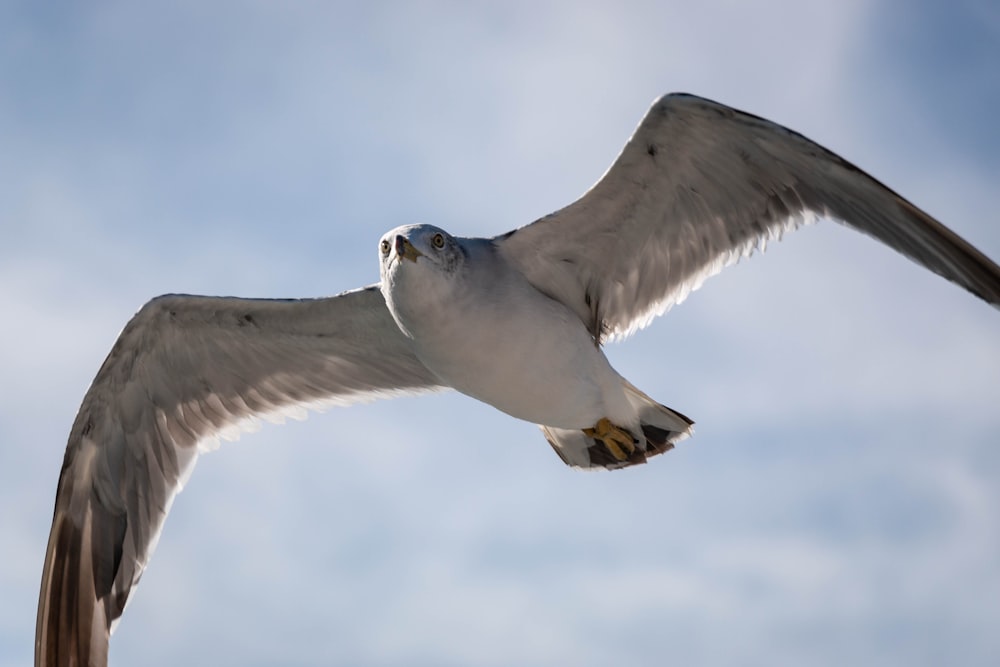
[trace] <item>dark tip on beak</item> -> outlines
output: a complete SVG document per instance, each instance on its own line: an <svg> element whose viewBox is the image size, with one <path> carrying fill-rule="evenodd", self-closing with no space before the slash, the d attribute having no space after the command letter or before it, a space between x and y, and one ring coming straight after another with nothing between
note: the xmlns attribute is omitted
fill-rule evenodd
<svg viewBox="0 0 1000 667"><path fill-rule="evenodd" d="M411 261L416 262L417 258L423 254L413 246L406 238L401 235L396 235L394 242L395 253L401 258L409 259Z"/></svg>

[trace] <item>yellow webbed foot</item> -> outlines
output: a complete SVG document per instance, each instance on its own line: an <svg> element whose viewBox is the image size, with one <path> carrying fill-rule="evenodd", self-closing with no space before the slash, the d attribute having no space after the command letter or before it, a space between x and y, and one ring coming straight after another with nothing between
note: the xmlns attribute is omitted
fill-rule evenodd
<svg viewBox="0 0 1000 667"><path fill-rule="evenodd" d="M608 418L601 418L593 428L581 429L586 436L593 438L602 444L615 460L622 462L629 460L636 449L636 444L634 439L628 431L615 425Z"/></svg>

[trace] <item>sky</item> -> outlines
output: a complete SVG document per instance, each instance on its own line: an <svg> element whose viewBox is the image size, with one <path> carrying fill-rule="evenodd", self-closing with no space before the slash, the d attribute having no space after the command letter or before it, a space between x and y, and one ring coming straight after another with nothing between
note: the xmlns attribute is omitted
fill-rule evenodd
<svg viewBox="0 0 1000 667"><path fill-rule="evenodd" d="M1000 313L862 235L823 220L720 274L648 328L606 350L617 370L648 394L696 420L695 436L650 464L614 473L584 473L564 467L535 428L455 393L332 410L251 434L200 459L111 643L111 665L295 665L993 665L1000 649ZM65 440L83 394L125 322L149 297L168 292L268 297L324 296L377 281L377 239L396 225L427 221L464 236L499 234L570 203L603 173L655 97L674 90L696 93L783 123L841 154L945 223L993 258L1000 258L1000 135L994 119L1000 104L1000 8L988 0L944 3L840 2L477 3L155 2L38 3L0 2L0 615L0 667L30 664L39 578Z"/></svg>

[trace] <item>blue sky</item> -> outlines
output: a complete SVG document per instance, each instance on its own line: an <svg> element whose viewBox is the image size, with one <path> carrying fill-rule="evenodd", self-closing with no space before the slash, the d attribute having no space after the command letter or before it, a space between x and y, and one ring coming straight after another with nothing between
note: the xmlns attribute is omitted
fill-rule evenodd
<svg viewBox="0 0 1000 667"><path fill-rule="evenodd" d="M162 541L112 641L111 664L300 665L842 665L988 665L1000 654L1000 318L995 310L862 236L825 221L722 273L648 329L607 350L614 365L643 391L697 420L696 437L647 466L615 474L583 474L563 467L535 428L456 394L339 409L246 436L203 458L167 521ZM956 230L993 258L1000 258L997 213L1000 14L994 3L799 3L453 3L338 5L331 3L0 3L0 378L0 666L29 664L39 576L66 435L83 394L121 327L144 301L163 292L285 297L328 295L377 280L376 242L385 229L428 221L462 235L491 235L522 225L573 200L604 172L654 97L674 89L698 93L782 122L842 154Z"/></svg>

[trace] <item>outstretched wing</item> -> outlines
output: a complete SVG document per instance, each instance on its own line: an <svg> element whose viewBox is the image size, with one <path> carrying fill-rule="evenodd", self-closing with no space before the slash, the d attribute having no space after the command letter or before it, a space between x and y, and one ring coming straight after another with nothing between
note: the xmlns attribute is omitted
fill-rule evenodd
<svg viewBox="0 0 1000 667"><path fill-rule="evenodd" d="M169 295L148 302L125 327L87 393L72 428L60 476L42 580L36 628L36 666L106 665L109 633L148 562L173 499L189 475L199 451L219 437L235 436L248 420L326 403L349 403L399 394L439 389L438 381L418 360L392 318L377 285L328 298L311 300L265 300Z"/></svg>
<svg viewBox="0 0 1000 667"><path fill-rule="evenodd" d="M820 217L831 217L882 242L995 306L1000 306L1000 268L961 237L859 169L801 135L769 121L708 100L684 94L670 94L656 101L610 169L583 197L559 211L493 241L507 260L519 268L537 289L573 308L598 340L624 336L645 325L697 288L703 280L789 230Z"/></svg>

